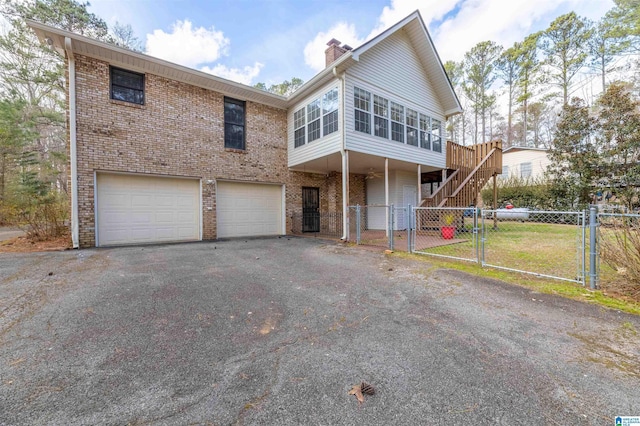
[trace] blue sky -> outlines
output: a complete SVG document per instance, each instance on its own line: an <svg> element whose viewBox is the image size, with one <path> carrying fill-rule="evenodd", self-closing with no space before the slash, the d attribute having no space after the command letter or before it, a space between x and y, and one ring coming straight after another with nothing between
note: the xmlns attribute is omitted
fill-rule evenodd
<svg viewBox="0 0 640 426"><path fill-rule="evenodd" d="M506 46L522 40L528 33L546 28L553 19L572 10L595 21L614 5L612 0L311 0L219 0L199 1L177 0L93 0L89 9L112 25L117 21L131 25L149 54L247 84L259 82L277 83L295 76L307 80L323 68L325 43L333 37L354 47L384 30L418 8L428 27L442 60L460 60L465 52L478 42L489 39Z"/></svg>

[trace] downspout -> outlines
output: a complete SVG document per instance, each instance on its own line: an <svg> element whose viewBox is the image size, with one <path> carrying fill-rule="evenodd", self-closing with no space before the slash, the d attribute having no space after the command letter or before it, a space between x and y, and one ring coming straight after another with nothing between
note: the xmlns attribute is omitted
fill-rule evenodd
<svg viewBox="0 0 640 426"><path fill-rule="evenodd" d="M75 58L73 52L72 43L70 37L65 37L65 50L67 55L69 76L68 80L69 100L69 121L70 155L71 179L71 235L73 248L79 248L79 221L78 198L77 148L76 125L76 98L75 65Z"/></svg>
<svg viewBox="0 0 640 426"><path fill-rule="evenodd" d="M345 72L339 75L337 71L337 67L333 67L332 71L335 78L339 79L341 83L341 122L342 120L341 131L342 147L340 152L342 159L342 190L343 212L343 234L341 239L347 241L349 235L348 231L349 227L348 215L349 203L349 163L348 152L346 149L346 133L345 110Z"/></svg>

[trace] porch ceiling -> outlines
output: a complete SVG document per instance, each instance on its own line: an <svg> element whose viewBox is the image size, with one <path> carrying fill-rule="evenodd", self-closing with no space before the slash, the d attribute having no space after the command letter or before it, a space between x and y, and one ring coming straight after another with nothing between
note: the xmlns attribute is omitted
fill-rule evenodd
<svg viewBox="0 0 640 426"><path fill-rule="evenodd" d="M384 173L385 163L385 158L377 156L353 151L349 151L349 171L353 174L366 174L370 172ZM340 153L337 152L323 157L305 162L292 167L291 170L313 173L320 173L325 174L333 171L338 172L342 172L342 158ZM391 159L389 159L389 170L399 170L411 172L417 172L417 163L414 163ZM429 166L423 164L421 169L423 173L442 170L440 168Z"/></svg>

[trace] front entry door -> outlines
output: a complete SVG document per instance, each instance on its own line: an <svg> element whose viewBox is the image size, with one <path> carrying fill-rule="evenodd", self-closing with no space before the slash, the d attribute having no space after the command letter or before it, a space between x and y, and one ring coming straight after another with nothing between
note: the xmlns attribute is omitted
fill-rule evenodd
<svg viewBox="0 0 640 426"><path fill-rule="evenodd" d="M302 192L303 215L302 230L304 232L320 232L319 193L319 188L303 187Z"/></svg>

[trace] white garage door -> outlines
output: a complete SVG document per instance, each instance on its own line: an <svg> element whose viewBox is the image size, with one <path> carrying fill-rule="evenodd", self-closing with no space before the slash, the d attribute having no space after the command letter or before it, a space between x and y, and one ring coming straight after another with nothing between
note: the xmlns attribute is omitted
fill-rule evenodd
<svg viewBox="0 0 640 426"><path fill-rule="evenodd" d="M97 242L98 246L200 240L200 224L199 207L200 189L199 180L164 177L155 177L113 174L97 174Z"/></svg>
<svg viewBox="0 0 640 426"><path fill-rule="evenodd" d="M218 181L217 186L217 238L251 236L282 235L282 187L278 185L239 183Z"/></svg>

